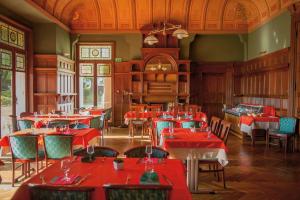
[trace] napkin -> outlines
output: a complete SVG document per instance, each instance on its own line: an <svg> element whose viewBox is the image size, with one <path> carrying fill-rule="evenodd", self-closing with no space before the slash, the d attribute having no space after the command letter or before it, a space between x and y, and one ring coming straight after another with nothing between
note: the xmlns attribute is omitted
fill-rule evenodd
<svg viewBox="0 0 300 200"><path fill-rule="evenodd" d="M159 177L157 173L153 171L147 171L143 173L140 178L140 184L151 185L153 185L160 184L159 179Z"/></svg>
<svg viewBox="0 0 300 200"><path fill-rule="evenodd" d="M81 179L81 177L77 175L70 175L69 177L70 179L68 181L64 179L64 176L56 176L51 179L50 183L56 185L69 185L73 184L77 182Z"/></svg>

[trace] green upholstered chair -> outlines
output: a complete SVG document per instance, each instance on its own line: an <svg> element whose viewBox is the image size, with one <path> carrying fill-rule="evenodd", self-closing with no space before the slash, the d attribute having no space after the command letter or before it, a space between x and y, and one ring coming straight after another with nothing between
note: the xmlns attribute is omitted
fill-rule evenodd
<svg viewBox="0 0 300 200"><path fill-rule="evenodd" d="M99 146L95 146L94 149L94 153L93 155L97 157L117 157L119 154L119 152L111 148L107 147ZM81 148L77 150L74 150L74 155L79 156L85 156L89 155L87 153L87 149L85 148Z"/></svg>
<svg viewBox="0 0 300 200"><path fill-rule="evenodd" d="M110 120L111 122L112 109L110 108L105 111L104 120L105 124L104 122L104 128L105 128L107 132L107 134L109 130L111 133L111 129Z"/></svg>
<svg viewBox="0 0 300 200"><path fill-rule="evenodd" d="M70 124L69 128L70 127L72 129L82 129L89 128L89 126L85 124L81 123L78 123L74 124Z"/></svg>
<svg viewBox="0 0 300 200"><path fill-rule="evenodd" d="M44 158L44 152L38 150L38 137L34 135L10 135L9 138L11 152L12 166L12 186L14 186L15 181L19 178L23 176L28 177L30 174L30 163L35 161L36 163L36 172L38 173L39 169L39 165L38 161L43 160ZM22 167L22 173L20 177L15 178L15 170L20 167ZM21 163L21 165L16 168L15 165L17 163Z"/></svg>
<svg viewBox="0 0 300 200"><path fill-rule="evenodd" d="M156 142L159 143L161 135L162 130L165 128L169 128L171 125L172 122L174 126L174 122L172 121L167 121L161 120L163 121L157 121L156 124L156 138L157 136Z"/></svg>
<svg viewBox="0 0 300 200"><path fill-rule="evenodd" d="M59 186L61 187L46 185L41 185L29 184L30 195L30 199L33 200L90 200L91 198L91 193L93 192L94 188L86 187L74 187L76 186L69 187L65 187Z"/></svg>
<svg viewBox="0 0 300 200"><path fill-rule="evenodd" d="M171 115L162 115L158 118L165 119L169 119L174 117Z"/></svg>
<svg viewBox="0 0 300 200"><path fill-rule="evenodd" d="M72 152L72 148L73 136L71 135L51 134L47 135L44 135L43 139L44 147L46 162L46 166L48 165L48 161L51 160L56 160L72 156L73 150Z"/></svg>
<svg viewBox="0 0 300 200"><path fill-rule="evenodd" d="M34 121L30 120L18 120L18 129L20 130L29 129L34 125Z"/></svg>
<svg viewBox="0 0 300 200"><path fill-rule="evenodd" d="M100 116L98 116L91 119L90 124L90 128L95 128L99 130L101 130L101 124L100 120L102 115Z"/></svg>
<svg viewBox="0 0 300 200"><path fill-rule="evenodd" d="M267 130L266 139L266 144L269 149L270 144L271 145L277 145L277 144L269 140L278 140L278 141L283 143L285 153L287 153L288 148L291 144L294 151L294 140L296 125L297 121L295 118L291 117L281 117L279 121L279 129L277 130Z"/></svg>
<svg viewBox="0 0 300 200"><path fill-rule="evenodd" d="M130 185L126 184L122 185L112 185L104 184L103 187L105 191L106 200L169 200L170 198L170 191L172 190L172 186L166 185Z"/></svg>
<svg viewBox="0 0 300 200"><path fill-rule="evenodd" d="M181 127L184 128L188 128L195 127L196 126L196 122L194 121L185 121L181 123Z"/></svg>
<svg viewBox="0 0 300 200"><path fill-rule="evenodd" d="M54 120L49 122L49 128L51 128L60 127L69 126L70 122L69 120L61 119L59 120Z"/></svg>
<svg viewBox="0 0 300 200"><path fill-rule="evenodd" d="M124 155L129 158L141 158L146 157L146 153L145 152L146 146L139 146L130 149L124 152ZM154 158L167 158L169 155L169 153L161 148L153 146L152 147L152 153L151 157Z"/></svg>

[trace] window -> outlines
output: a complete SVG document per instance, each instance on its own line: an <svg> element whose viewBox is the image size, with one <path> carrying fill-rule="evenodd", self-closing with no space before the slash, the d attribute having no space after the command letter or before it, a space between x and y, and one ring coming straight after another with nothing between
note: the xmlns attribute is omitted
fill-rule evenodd
<svg viewBox="0 0 300 200"><path fill-rule="evenodd" d="M91 107L95 106L103 108L111 107L111 94L112 90L111 85L111 69L113 61L112 54L112 45L105 44L89 45L79 45L79 82L79 107Z"/></svg>
<svg viewBox="0 0 300 200"><path fill-rule="evenodd" d="M16 69L19 71L25 71L25 56L22 54L16 53Z"/></svg>
<svg viewBox="0 0 300 200"><path fill-rule="evenodd" d="M7 24L3 22L0 22L0 42L16 47L21 49L25 49L25 33L22 31Z"/></svg>
<svg viewBox="0 0 300 200"><path fill-rule="evenodd" d="M12 52L7 50L1 49L0 50L0 55L1 65L0 67L3 68L8 69L12 69Z"/></svg>
<svg viewBox="0 0 300 200"><path fill-rule="evenodd" d="M112 58L112 53L111 55L112 50L112 46L95 45L93 46L80 46L80 60L111 60Z"/></svg>

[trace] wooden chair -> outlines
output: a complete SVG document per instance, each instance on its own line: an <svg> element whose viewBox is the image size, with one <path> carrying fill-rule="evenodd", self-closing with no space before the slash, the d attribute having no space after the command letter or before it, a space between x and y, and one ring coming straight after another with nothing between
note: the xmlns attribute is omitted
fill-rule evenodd
<svg viewBox="0 0 300 200"><path fill-rule="evenodd" d="M91 198L91 194L94 190L94 188L90 187L69 186L41 185L32 184L28 184L30 193L30 199L33 200L50 200L57 199L61 200L65 199L80 200L90 200Z"/></svg>
<svg viewBox="0 0 300 200"><path fill-rule="evenodd" d="M110 108L106 110L104 116L104 128L108 134L108 131L112 132L111 131L111 126L112 120L111 122L112 118L111 116L112 114L112 109Z"/></svg>
<svg viewBox="0 0 300 200"><path fill-rule="evenodd" d="M134 134L140 126L141 130L142 128L141 133L142 139L144 135L145 134L147 129L146 130L147 126L146 127L147 123L147 119L143 118L140 118L140 112L136 111L135 114L136 117L135 118L130 120L129 129L129 135L132 137L134 137Z"/></svg>
<svg viewBox="0 0 300 200"><path fill-rule="evenodd" d="M174 121L162 120L160 121L156 121L156 128L155 133L156 131L155 138L156 136L157 146L160 141L161 133L164 128L169 128L173 122L173 127L175 127Z"/></svg>
<svg viewBox="0 0 300 200"><path fill-rule="evenodd" d="M44 158L44 152L38 150L38 136L34 135L10 135L9 138L11 154L12 166L12 186L14 186L14 183L20 178L24 176L26 178L30 176L30 163L34 161L35 161L36 165L36 173L40 172L39 171L39 161L43 160ZM15 177L15 170L19 168L20 166L22 170L22 175L16 178ZM21 165L16 168L15 165L17 163L21 163Z"/></svg>
<svg viewBox="0 0 300 200"><path fill-rule="evenodd" d="M134 105L130 105L130 111L143 112L145 109L147 105L145 104L132 104Z"/></svg>
<svg viewBox="0 0 300 200"><path fill-rule="evenodd" d="M54 134L50 134L48 135L44 135L43 138L44 151L45 153L46 167L48 166L48 162L57 160L62 159L66 157L71 157L73 154L73 136L71 135Z"/></svg>
<svg viewBox="0 0 300 200"><path fill-rule="evenodd" d="M93 155L97 157L117 157L119 154L119 152L114 149L107 147L99 146L95 146L94 149L94 153ZM74 155L79 156L87 156L87 148L82 148L84 149L80 148L82 149L76 150L74 151Z"/></svg>
<svg viewBox="0 0 300 200"><path fill-rule="evenodd" d="M163 110L162 107L163 109L163 105L161 104L156 104L154 105L149 105L146 107L148 111L154 111L159 112Z"/></svg>
<svg viewBox="0 0 300 200"><path fill-rule="evenodd" d="M284 148L285 155L286 154L289 146L292 146L292 151L294 151L294 146L295 132L297 120L295 118L291 117L281 117L279 123L279 129L277 130L267 130L266 137L266 145L268 149L270 146L271 145L278 145L278 144L271 142L270 144L270 140L278 140L280 146L282 141ZM292 140L292 144L291 142Z"/></svg>
<svg viewBox="0 0 300 200"><path fill-rule="evenodd" d="M146 153L145 152L146 146L137 146L139 147L134 147L124 152L124 155L129 158L141 158L146 157ZM169 155L169 153L163 149L159 147L153 146L152 147L152 153L151 157L154 158L167 158Z"/></svg>
<svg viewBox="0 0 300 200"><path fill-rule="evenodd" d="M217 132L217 136L223 141L226 146L228 138L228 137L231 125L232 124L224 120L222 120L219 126L219 128Z"/></svg>
<svg viewBox="0 0 300 200"><path fill-rule="evenodd" d="M211 127L211 131L215 134L217 133L218 129L221 119L217 117L213 116L212 115L209 126Z"/></svg>
<svg viewBox="0 0 300 200"><path fill-rule="evenodd" d="M170 193L172 189L172 186L168 185L127 185L129 184L123 185L118 185L104 184L103 187L105 191L105 199L108 200L117 200L122 199L139 200L143 199L144 200L148 199L163 200L169 200L170 198Z"/></svg>
<svg viewBox="0 0 300 200"><path fill-rule="evenodd" d="M196 105L194 104L186 104L184 109L185 109L186 112L197 113L195 112L200 112L201 110L201 106ZM200 110L199 108L200 107Z"/></svg>

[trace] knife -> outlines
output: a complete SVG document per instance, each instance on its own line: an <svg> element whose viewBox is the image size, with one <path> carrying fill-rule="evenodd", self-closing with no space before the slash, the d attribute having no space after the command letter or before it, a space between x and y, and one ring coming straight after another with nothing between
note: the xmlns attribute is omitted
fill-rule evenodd
<svg viewBox="0 0 300 200"><path fill-rule="evenodd" d="M173 186L173 184L169 178L164 175L162 175L162 176L169 185Z"/></svg>
<svg viewBox="0 0 300 200"><path fill-rule="evenodd" d="M84 180L86 180L89 175L90 177L90 174L87 174L87 175L83 177L75 184L76 186L81 184Z"/></svg>

